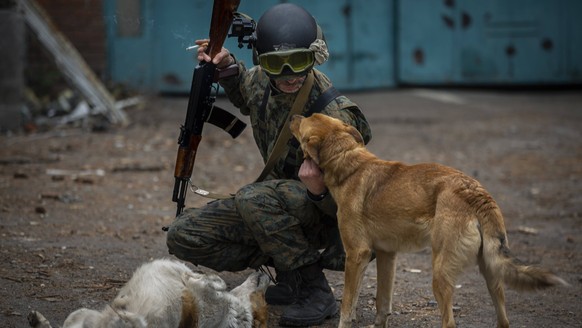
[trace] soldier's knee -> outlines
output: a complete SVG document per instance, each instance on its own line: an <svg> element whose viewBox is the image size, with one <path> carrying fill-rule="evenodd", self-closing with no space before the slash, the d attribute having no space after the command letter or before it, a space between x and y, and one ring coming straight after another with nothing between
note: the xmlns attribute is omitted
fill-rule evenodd
<svg viewBox="0 0 582 328"><path fill-rule="evenodd" d="M184 243L183 236L180 232L180 229L176 226L175 222L169 226L167 231L166 238L166 244L168 248L168 252L173 255L177 256L182 253L183 245Z"/></svg>
<svg viewBox="0 0 582 328"><path fill-rule="evenodd" d="M244 202L254 202L258 201L258 198L263 197L269 194L271 189L267 187L263 184L250 184L243 187L238 190L235 196L235 203Z"/></svg>
<svg viewBox="0 0 582 328"><path fill-rule="evenodd" d="M256 196L255 188L251 185L246 185L239 189L235 195L235 203L238 207L238 204L245 202L247 202L251 199Z"/></svg>
<svg viewBox="0 0 582 328"><path fill-rule="evenodd" d="M192 229L186 224L186 220L181 220L177 219L169 226L166 237L166 243L169 253L181 259L185 259L193 254L206 247L202 242L202 237L197 231Z"/></svg>
<svg viewBox="0 0 582 328"><path fill-rule="evenodd" d="M261 184L252 184L243 187L237 192L234 199L238 212L242 214L243 218L248 214L259 211L265 208L269 208L273 206L278 206L279 202L274 194L274 190Z"/></svg>

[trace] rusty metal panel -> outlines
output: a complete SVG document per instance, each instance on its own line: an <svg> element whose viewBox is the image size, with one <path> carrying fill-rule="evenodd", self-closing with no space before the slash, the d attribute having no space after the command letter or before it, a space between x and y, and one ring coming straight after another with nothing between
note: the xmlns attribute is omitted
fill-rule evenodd
<svg viewBox="0 0 582 328"><path fill-rule="evenodd" d="M582 28L578 17L582 10L582 2L569 0L500 0L490 1L446 0L436 1L426 0L408 1L400 0L398 9L399 81L409 84L525 84L548 83L582 83L580 71L582 39L579 32Z"/></svg>
<svg viewBox="0 0 582 328"><path fill-rule="evenodd" d="M398 67L398 78L400 82L411 83L449 83L454 80L453 71L454 61L453 61L455 18L455 10L452 1L419 0L411 1L398 1L397 18L397 45Z"/></svg>

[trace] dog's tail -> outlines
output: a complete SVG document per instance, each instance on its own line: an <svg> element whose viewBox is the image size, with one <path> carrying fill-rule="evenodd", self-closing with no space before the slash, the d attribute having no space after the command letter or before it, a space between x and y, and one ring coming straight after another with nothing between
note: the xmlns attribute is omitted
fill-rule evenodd
<svg viewBox="0 0 582 328"><path fill-rule="evenodd" d="M505 283L510 287L519 291L534 291L554 286L563 285L567 287L568 283L550 271L536 266L526 265L522 263L511 255L508 244L507 235L502 214L494 200L485 191L478 207L479 222L481 226L482 242L481 257L479 261L481 271L485 274L489 273L502 278Z"/></svg>

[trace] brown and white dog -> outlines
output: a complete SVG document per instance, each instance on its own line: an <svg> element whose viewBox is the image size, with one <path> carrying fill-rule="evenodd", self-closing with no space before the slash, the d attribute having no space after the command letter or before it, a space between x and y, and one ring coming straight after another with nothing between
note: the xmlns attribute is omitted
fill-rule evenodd
<svg viewBox="0 0 582 328"><path fill-rule="evenodd" d="M268 316L264 293L270 281L268 275L258 272L252 273L243 283L229 292L225 282L217 275L194 272L182 262L168 259L158 259L143 265L135 271L131 279L123 286L113 302L100 312L84 308L72 312L65 320L62 328L117 328L126 327L137 328L154 327L158 328L231 327L267 327ZM27 318L31 326L37 328L51 328L49 321L37 311L32 311Z"/></svg>
<svg viewBox="0 0 582 328"><path fill-rule="evenodd" d="M365 148L361 135L355 128L329 116L315 114L310 117L294 116L289 127L299 142L306 157L317 163L324 173L324 180L338 207L338 222L342 240L346 252L345 281L339 327L351 327L364 271L374 250L376 255L378 278L375 327L384 327L391 312L396 253L419 250L427 246L432 248L433 289L442 317L442 327L455 327L452 298L456 279L467 266L478 264L480 271L484 277L496 311L498 327L509 327L505 308L504 283L518 290L535 290L556 285L567 285L565 281L544 269L519 264L509 254L506 230L501 212L493 198L476 180L452 168L432 163L409 165L394 161L381 160Z"/></svg>

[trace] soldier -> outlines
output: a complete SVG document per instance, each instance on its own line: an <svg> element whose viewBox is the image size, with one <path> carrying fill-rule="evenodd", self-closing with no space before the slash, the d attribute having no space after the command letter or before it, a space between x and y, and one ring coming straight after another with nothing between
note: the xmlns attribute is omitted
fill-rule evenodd
<svg viewBox="0 0 582 328"><path fill-rule="evenodd" d="M267 289L266 299L269 304L285 305L280 321L283 326L305 326L318 325L337 312L337 303L322 269L343 270L345 257L337 226L336 207L323 182L322 171L310 160L305 160L296 140L287 144L283 154L265 179L242 187L233 198L213 201L200 208L186 209L168 228L167 243L170 253L183 260L219 271L239 271L266 265L275 267L277 283ZM315 20L304 8L288 3L273 6L263 14L257 24L253 55L258 65L248 69L225 49L212 59L204 53L207 40L198 40L198 59L215 63L218 70L233 70L239 72L219 81L231 102L245 115L250 116L255 141L264 160L268 158L280 131L284 126L296 97L309 74L313 74L313 83L302 115L309 115L314 112L320 112L340 119L358 128L366 143L372 138L369 125L357 105L335 90L327 76L314 68L314 64L321 64L328 59L327 47L320 29Z"/></svg>

